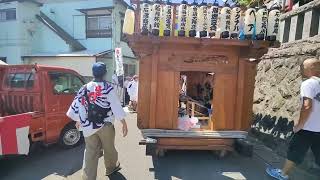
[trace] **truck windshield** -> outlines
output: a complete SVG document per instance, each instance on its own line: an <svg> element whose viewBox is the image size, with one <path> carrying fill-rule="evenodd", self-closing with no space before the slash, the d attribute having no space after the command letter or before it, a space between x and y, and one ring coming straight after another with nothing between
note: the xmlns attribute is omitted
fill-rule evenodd
<svg viewBox="0 0 320 180"><path fill-rule="evenodd" d="M6 85L11 88L32 88L34 84L34 74L30 72L31 73L11 73L7 75L6 81Z"/></svg>

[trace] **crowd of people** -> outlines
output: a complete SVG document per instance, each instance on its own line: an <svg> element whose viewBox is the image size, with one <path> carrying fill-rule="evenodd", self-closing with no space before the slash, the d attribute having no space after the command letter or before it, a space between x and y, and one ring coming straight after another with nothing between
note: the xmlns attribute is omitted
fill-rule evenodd
<svg viewBox="0 0 320 180"><path fill-rule="evenodd" d="M138 93L138 75L130 76L126 76L124 79L123 76L117 76L115 70L114 73L112 77L112 83L114 86L120 99L122 99L123 103L124 106L128 106L129 110L136 112L137 111Z"/></svg>

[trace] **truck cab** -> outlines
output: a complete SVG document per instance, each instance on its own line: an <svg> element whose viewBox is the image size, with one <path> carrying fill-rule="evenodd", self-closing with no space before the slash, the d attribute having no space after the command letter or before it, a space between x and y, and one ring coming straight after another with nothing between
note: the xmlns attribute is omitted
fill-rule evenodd
<svg viewBox="0 0 320 180"><path fill-rule="evenodd" d="M2 117L30 112L34 113L29 130L29 138L31 142L42 142L45 144L50 144L58 142L65 147L72 147L78 145L82 140L81 133L75 128L75 122L69 119L66 115L66 113L75 96L78 91L84 84L84 79L76 72L67 68L37 65L11 65L1 66L0 64L0 117Z"/></svg>

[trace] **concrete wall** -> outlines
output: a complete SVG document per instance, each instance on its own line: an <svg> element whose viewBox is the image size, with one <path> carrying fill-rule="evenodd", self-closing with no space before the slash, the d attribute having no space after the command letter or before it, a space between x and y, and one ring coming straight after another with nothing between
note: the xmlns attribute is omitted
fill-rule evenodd
<svg viewBox="0 0 320 180"><path fill-rule="evenodd" d="M69 52L70 50L70 46L61 38L54 32L41 22L37 21L37 26L33 39L31 47L32 49L29 55L33 53L49 53L53 54L56 53Z"/></svg>
<svg viewBox="0 0 320 180"><path fill-rule="evenodd" d="M22 43L19 36L18 27L18 23L17 19L12 21L8 21L0 22L0 56L5 57L7 57L7 62L16 64L18 61L17 56L19 56L18 52L14 54L15 50L19 49L20 44ZM17 2L12 2L10 3L0 4L0 9L17 8L18 4Z"/></svg>
<svg viewBox="0 0 320 180"><path fill-rule="evenodd" d="M37 30L37 25L36 14L39 14L40 10L40 8L38 4L27 2L20 2L22 3L18 3L17 15L18 19L18 28L20 36L20 37L24 42L22 47L21 48L21 56L29 54L32 52L32 44L34 44L34 39L36 38L35 33Z"/></svg>
<svg viewBox="0 0 320 180"><path fill-rule="evenodd" d="M108 7L113 6L112 0L81 0L77 1L53 3L49 3L45 4L41 7L41 11L43 12L56 23L72 36L79 40L80 43L84 45L87 49L97 51L104 51L108 49L111 49L112 45L112 38L88 38L78 39L78 36L75 37L75 30L83 29L82 30L84 33L86 28L85 18L84 14L79 11L79 9L86 9L95 8ZM75 16L78 16L77 23L74 23ZM45 44L51 42L42 42ZM54 45L59 45L58 43Z"/></svg>
<svg viewBox="0 0 320 180"><path fill-rule="evenodd" d="M91 68L93 63L95 63L95 57L44 57L38 58L34 57L34 58L25 59L25 63L28 64L32 64L37 63L37 64L53 66L58 66L72 69L76 71L83 76L92 76L92 72Z"/></svg>
<svg viewBox="0 0 320 180"><path fill-rule="evenodd" d="M35 19L35 14L39 13L39 8L37 4L27 2L21 3L13 2L8 3L0 3L0 9L16 8L16 20L0 22L0 56L7 57L7 62L10 64L21 64L21 56L31 53L32 36L30 32L33 31L36 20Z"/></svg>

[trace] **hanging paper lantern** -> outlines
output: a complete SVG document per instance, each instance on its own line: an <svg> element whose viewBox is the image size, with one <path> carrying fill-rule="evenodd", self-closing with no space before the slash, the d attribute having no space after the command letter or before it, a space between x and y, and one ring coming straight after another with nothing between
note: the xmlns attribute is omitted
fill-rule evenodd
<svg viewBox="0 0 320 180"><path fill-rule="evenodd" d="M131 6L129 6L126 11L125 14L124 22L123 24L123 28L122 32L125 34L133 35L132 34L134 33L134 29L135 17L134 8Z"/></svg>
<svg viewBox="0 0 320 180"><path fill-rule="evenodd" d="M270 9L268 20L267 38L267 40L271 41L275 41L277 38L278 33L279 31L280 11L280 7L276 5Z"/></svg>
<svg viewBox="0 0 320 180"><path fill-rule="evenodd" d="M257 11L256 18L256 39L259 40L264 40L266 36L267 32L268 15L268 11L265 5L264 5Z"/></svg>
<svg viewBox="0 0 320 180"><path fill-rule="evenodd" d="M241 16L241 7L240 9L239 4L237 4L232 8L231 15L231 33L230 37L233 39L237 39L239 35L240 20Z"/></svg>
<svg viewBox="0 0 320 180"><path fill-rule="evenodd" d="M186 32L187 13L187 10L188 6L186 1L184 0L183 0L179 6L178 11L178 36L184 36L186 35L185 31Z"/></svg>
<svg viewBox="0 0 320 180"><path fill-rule="evenodd" d="M155 36L159 36L160 23L161 7L160 0L156 0L152 6L152 12L151 21L152 25L151 23L152 34Z"/></svg>
<svg viewBox="0 0 320 180"><path fill-rule="evenodd" d="M178 19L179 10L179 6L173 6L174 10L175 8L175 13L173 15L174 20L175 19L174 23L175 22L173 25L174 31L174 36L178 36L178 28L179 24Z"/></svg>
<svg viewBox="0 0 320 180"><path fill-rule="evenodd" d="M217 1L218 0L215 0L212 6L210 7L209 12L209 18L208 20L210 24L209 25L209 35L210 37L214 37L216 34L217 29L217 25L219 13L219 5Z"/></svg>
<svg viewBox="0 0 320 180"><path fill-rule="evenodd" d="M230 34L229 31L230 33L231 23L231 9L229 4L227 3L226 2L224 6L221 10L220 23L220 30L221 34L220 37L223 38L229 38Z"/></svg>
<svg viewBox="0 0 320 180"><path fill-rule="evenodd" d="M244 24L244 29L245 39L252 39L254 33L254 29L256 18L256 10L254 8L251 8L247 9L245 13Z"/></svg>
<svg viewBox="0 0 320 180"><path fill-rule="evenodd" d="M207 36L208 24L208 9L207 4L204 0L200 5L199 9L198 18L198 25L200 37L205 37Z"/></svg>
<svg viewBox="0 0 320 180"><path fill-rule="evenodd" d="M195 37L197 32L198 10L198 5L196 1L194 1L189 8L189 10L188 19L190 20L189 27L189 37Z"/></svg>
<svg viewBox="0 0 320 180"><path fill-rule="evenodd" d="M149 29L149 23L150 9L151 7L148 0L144 0L142 4L141 5L141 20L140 22L141 34L146 35L148 35Z"/></svg>
<svg viewBox="0 0 320 180"><path fill-rule="evenodd" d="M161 11L160 20L159 35L160 36L164 36L164 25L165 27L164 22L165 22L164 13L164 6L165 5L161 6Z"/></svg>
<svg viewBox="0 0 320 180"><path fill-rule="evenodd" d="M172 4L170 0L168 0L166 3L166 4L164 8L163 14L164 20L164 33L163 31L164 36L170 36L171 34L172 26L172 22L173 8Z"/></svg>

